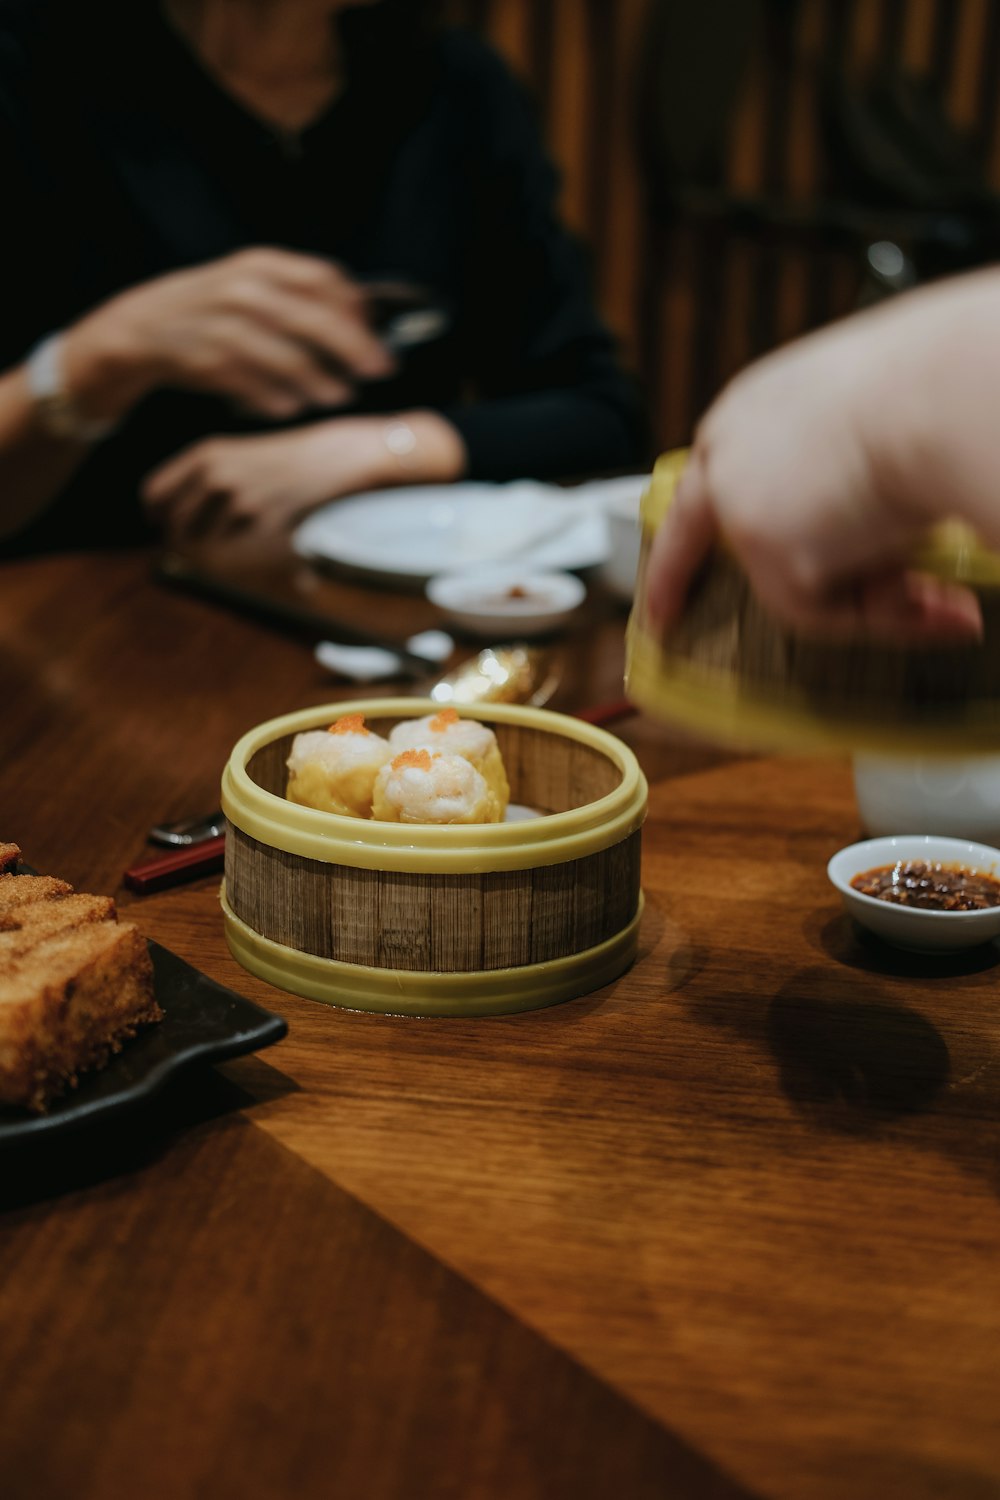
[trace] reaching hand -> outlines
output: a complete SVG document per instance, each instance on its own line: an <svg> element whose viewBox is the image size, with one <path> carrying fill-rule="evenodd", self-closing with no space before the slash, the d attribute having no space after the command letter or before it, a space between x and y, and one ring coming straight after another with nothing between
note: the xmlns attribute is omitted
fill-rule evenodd
<svg viewBox="0 0 1000 1500"><path fill-rule="evenodd" d="M971 591L916 570L908 563L914 547L935 520L958 514L995 538L1000 528L991 392L1000 373L997 332L1000 315L1000 277L994 271L905 298L883 311L859 316L771 355L737 378L710 410L698 431L692 456L652 550L648 570L648 609L652 625L665 630L679 615L694 576L717 540L732 549L765 606L802 632L830 635L869 635L901 641L975 638L983 627L978 603Z"/></svg>

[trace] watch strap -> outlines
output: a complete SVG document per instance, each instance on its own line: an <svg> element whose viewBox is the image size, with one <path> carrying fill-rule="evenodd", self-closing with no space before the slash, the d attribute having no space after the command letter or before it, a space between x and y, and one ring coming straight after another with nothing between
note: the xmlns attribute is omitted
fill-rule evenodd
<svg viewBox="0 0 1000 1500"><path fill-rule="evenodd" d="M25 366L28 387L43 425L53 436L89 444L97 443L107 437L116 425L113 421L90 419L80 412L66 384L63 359L63 337L58 331L41 340L29 354Z"/></svg>

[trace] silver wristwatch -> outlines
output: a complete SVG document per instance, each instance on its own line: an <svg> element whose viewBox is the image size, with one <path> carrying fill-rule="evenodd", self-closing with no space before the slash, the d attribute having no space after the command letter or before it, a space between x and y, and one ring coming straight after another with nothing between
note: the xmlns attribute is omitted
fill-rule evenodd
<svg viewBox="0 0 1000 1500"><path fill-rule="evenodd" d="M28 387L43 425L54 436L87 444L94 444L104 439L114 430L115 422L88 418L80 412L65 384L62 356L63 336L57 332L41 340L29 354L25 366Z"/></svg>

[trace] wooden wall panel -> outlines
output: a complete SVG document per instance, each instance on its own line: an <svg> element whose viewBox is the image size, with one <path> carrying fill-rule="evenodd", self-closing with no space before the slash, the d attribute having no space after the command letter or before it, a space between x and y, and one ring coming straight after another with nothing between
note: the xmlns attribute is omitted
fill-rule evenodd
<svg viewBox="0 0 1000 1500"><path fill-rule="evenodd" d="M535 93L550 148L564 174L564 214L593 249L596 294L605 315L647 387L659 446L686 441L699 414L724 381L752 357L854 307L860 287L863 243L808 229L809 207L837 188L828 155L819 79L834 68L848 80L861 80L878 69L902 70L933 85L949 119L978 153L988 181L1000 191L1000 0L758 0L756 35L725 135L718 189L753 200L763 197L787 210L784 224L720 228L681 207L670 220L650 202L663 196L641 161L637 90L646 65L650 19L658 5L679 7L691 0L449 0L448 16L480 30L503 52Z"/></svg>
<svg viewBox="0 0 1000 1500"><path fill-rule="evenodd" d="M593 217L589 225L582 226L597 250L597 281L601 307L612 326L627 340L634 359L636 355L636 328L643 315L642 270L647 231L635 138L636 134L632 103L635 63L645 18L646 0L617 0L613 7L604 0L591 0L603 20L599 39L603 61L601 94L594 100L594 118L602 141L603 159L602 184L591 196Z"/></svg>

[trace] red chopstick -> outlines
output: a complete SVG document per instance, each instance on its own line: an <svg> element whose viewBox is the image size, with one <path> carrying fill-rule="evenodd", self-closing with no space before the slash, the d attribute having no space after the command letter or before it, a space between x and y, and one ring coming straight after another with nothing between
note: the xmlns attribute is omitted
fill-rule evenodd
<svg viewBox="0 0 1000 1500"><path fill-rule="evenodd" d="M589 723L600 726L613 722L637 712L636 706L627 699L622 698L599 704L577 712L574 716Z"/></svg>
<svg viewBox="0 0 1000 1500"><path fill-rule="evenodd" d="M135 865L124 872L123 880L127 887L141 894L146 894L221 870L224 862L225 834L197 844L171 850Z"/></svg>

